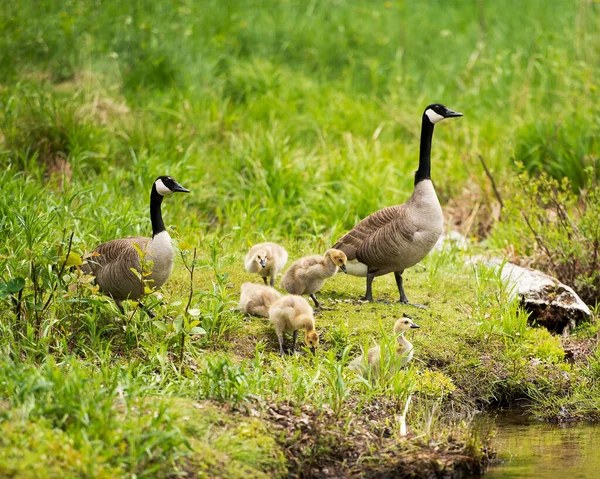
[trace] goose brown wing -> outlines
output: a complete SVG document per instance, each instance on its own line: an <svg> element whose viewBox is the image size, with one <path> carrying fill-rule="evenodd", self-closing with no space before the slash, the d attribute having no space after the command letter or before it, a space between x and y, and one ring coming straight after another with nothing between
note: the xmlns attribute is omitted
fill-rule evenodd
<svg viewBox="0 0 600 479"><path fill-rule="evenodd" d="M372 268L377 268L388 267L414 239L414 233L417 228L408 213L408 209L404 205L400 205L393 213L391 219L365 239L356 253L358 261Z"/></svg>
<svg viewBox="0 0 600 479"><path fill-rule="evenodd" d="M84 269L92 275L97 276L104 268L113 264L117 264L124 270L128 270L132 268L140 269L140 262L139 253L133 245L136 244L143 251L152 239L145 237L131 237L127 238L114 240L102 244L95 248L94 253L87 261L88 268Z"/></svg>
<svg viewBox="0 0 600 479"><path fill-rule="evenodd" d="M142 295L144 290L143 285L138 276L132 272L132 268L141 271L140 256L134 244L138 245L139 249L144 250L151 239L144 237L135 237L115 240L102 244L94 250L97 254L88 259L88 265L100 290L118 300L131 299L137 299Z"/></svg>
<svg viewBox="0 0 600 479"><path fill-rule="evenodd" d="M368 216L362 220L351 230L343 236L333 247L341 250L346 254L348 262L357 259L362 262L364 262L362 258L367 259L369 255L367 253L375 235L379 236L378 232L388 229L394 222L394 220L405 215L404 209L404 205L398 205L384 208Z"/></svg>

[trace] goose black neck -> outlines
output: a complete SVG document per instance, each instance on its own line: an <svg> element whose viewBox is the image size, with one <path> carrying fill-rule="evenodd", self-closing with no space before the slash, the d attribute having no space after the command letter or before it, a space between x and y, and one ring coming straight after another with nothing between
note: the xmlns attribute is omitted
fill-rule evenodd
<svg viewBox="0 0 600 479"><path fill-rule="evenodd" d="M163 196L158 193L154 184L150 196L150 214L152 226L152 231L153 237L166 230L162 217L161 209L161 205L163 200Z"/></svg>
<svg viewBox="0 0 600 479"><path fill-rule="evenodd" d="M431 179L430 174L430 165L431 147L434 125L424 113L422 121L422 126L420 144L420 153L419 166L415 176L415 185L424 180Z"/></svg>

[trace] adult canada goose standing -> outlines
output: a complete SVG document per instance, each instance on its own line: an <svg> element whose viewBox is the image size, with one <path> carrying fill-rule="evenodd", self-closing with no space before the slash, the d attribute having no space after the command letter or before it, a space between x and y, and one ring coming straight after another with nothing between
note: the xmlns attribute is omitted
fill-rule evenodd
<svg viewBox="0 0 600 479"><path fill-rule="evenodd" d="M373 278L394 272L401 303L409 303L403 288L402 272L422 260L434 246L443 231L443 219L442 210L430 177L430 158L432 137L435 124L447 118L459 117L463 114L451 110L440 104L431 104L425 110L422 117L419 166L415 175L414 190L412 195L406 203L381 209L360 221L356 226L342 237L333 247L343 251L348 258L347 273L356 276L366 277L366 293L363 300L372 301L372 284Z"/></svg>
<svg viewBox="0 0 600 479"><path fill-rule="evenodd" d="M122 301L127 299L134 300L139 300L144 293L144 281L153 289L159 289L169 277L173 269L174 251L171 244L171 239L166 229L162 218L161 209L162 199L166 196L176 192L190 192L170 176L159 176L153 184L150 196L150 215L152 226L152 238L144 237L132 237L114 240L102 244L95 248L87 262L82 268L85 273L93 275L100 290L114 299L120 311L124 314ZM152 261L151 274L141 280L142 267L139 250L143 253L144 261ZM135 274L132 269L140 273Z"/></svg>

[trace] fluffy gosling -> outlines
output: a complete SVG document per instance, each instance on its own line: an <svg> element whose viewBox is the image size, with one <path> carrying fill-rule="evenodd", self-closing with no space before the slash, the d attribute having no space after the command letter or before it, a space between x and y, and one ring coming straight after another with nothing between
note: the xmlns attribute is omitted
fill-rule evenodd
<svg viewBox="0 0 600 479"><path fill-rule="evenodd" d="M270 277L270 287L274 286L276 277L282 270L287 262L288 254L284 248L274 243L268 242L255 244L250 250L247 255L244 262L246 271L250 273L256 273L263 278L264 284L267 285L267 278Z"/></svg>
<svg viewBox="0 0 600 479"><path fill-rule="evenodd" d="M339 268L346 274L346 266L347 258L344 252L336 249L330 249L325 252L324 256L316 255L308 256L295 261L282 277L281 281L281 285L288 293L298 295L307 294L312 298L317 309L324 309L318 301L314 293L320 290L327 279L336 274Z"/></svg>
<svg viewBox="0 0 600 479"><path fill-rule="evenodd" d="M242 313L267 318L269 317L269 309L273 303L281 297L281 295L278 291L271 287L249 282L242 283L241 294L238 308Z"/></svg>
<svg viewBox="0 0 600 479"><path fill-rule="evenodd" d="M298 330L304 328L305 330L305 342L313 354L314 354L319 342L319 336L315 329L314 317L312 309L309 304L303 297L296 295L288 295L282 297L273 303L269 311L269 318L274 326L279 343L280 355L284 355L283 342L283 336L284 332L293 331L293 342L292 351L296 350Z"/></svg>
<svg viewBox="0 0 600 479"><path fill-rule="evenodd" d="M413 346L404 336L404 331L420 327L408 317L404 317L397 320L394 327L394 332L397 337L396 339L398 346L396 350L396 359L394 362L394 368L399 368L409 363L413 357ZM380 346L378 345L369 349L367 353L367 365L365 365L364 355L361 355L353 360L349 365L349 368L361 374L365 373L367 368L378 369L381 353Z"/></svg>

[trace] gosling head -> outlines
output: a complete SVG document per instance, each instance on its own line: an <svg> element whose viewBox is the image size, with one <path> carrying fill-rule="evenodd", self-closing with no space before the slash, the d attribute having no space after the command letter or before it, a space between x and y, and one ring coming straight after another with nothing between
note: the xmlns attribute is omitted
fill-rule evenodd
<svg viewBox="0 0 600 479"><path fill-rule="evenodd" d="M318 334L316 330L312 330L308 331L308 329L305 334L305 342L307 346L308 347L309 347L312 354L315 354L317 346L318 346L319 342L319 338Z"/></svg>
<svg viewBox="0 0 600 479"><path fill-rule="evenodd" d="M261 268L265 268L267 263L267 254L265 250L260 250L255 254L254 261L259 264Z"/></svg>
<svg viewBox="0 0 600 479"><path fill-rule="evenodd" d="M404 317L399 319L398 319L395 324L394 329L395 334L400 334L407 330L417 328L421 328L409 318L408 317Z"/></svg>
<svg viewBox="0 0 600 479"><path fill-rule="evenodd" d="M175 179L169 176L160 176L155 180L153 188L160 196L166 196L176 192L184 192L189 193L189 190L180 185Z"/></svg>
<svg viewBox="0 0 600 479"><path fill-rule="evenodd" d="M433 124L435 124L447 118L460 117L464 114L451 110L442 104L432 104L427 106L424 112L424 117L427 117L429 121Z"/></svg>
<svg viewBox="0 0 600 479"><path fill-rule="evenodd" d="M347 273L346 265L347 259L346 255L343 251L336 249L330 249L326 251L325 256L330 258L333 263L338 267L345 273Z"/></svg>

